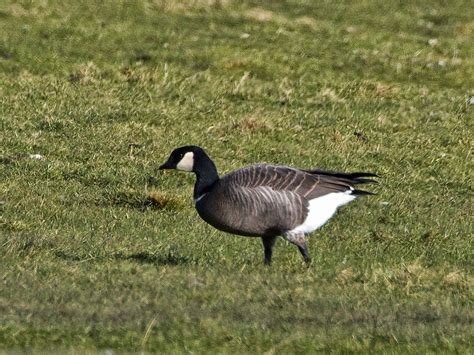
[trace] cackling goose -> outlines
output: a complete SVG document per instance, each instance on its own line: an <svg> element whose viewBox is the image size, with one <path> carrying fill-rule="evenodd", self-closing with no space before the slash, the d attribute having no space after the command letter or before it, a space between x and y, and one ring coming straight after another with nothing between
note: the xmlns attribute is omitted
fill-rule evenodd
<svg viewBox="0 0 474 355"><path fill-rule="evenodd" d="M373 193L356 189L354 185L374 182L376 181L366 178L378 176L370 173L337 173L318 170L304 170L283 166L260 164L250 166L231 172L219 179L215 165L202 148L195 146L184 146L174 150L168 160L158 169L176 169L195 173L197 178L194 188L194 201L198 214L208 223L218 229L229 233L246 236L256 236L262 238L264 249L265 264L271 263L272 251L277 236L282 236L297 246L306 262L310 261L305 235L320 227L330 219L339 207L362 195L369 195Z"/></svg>

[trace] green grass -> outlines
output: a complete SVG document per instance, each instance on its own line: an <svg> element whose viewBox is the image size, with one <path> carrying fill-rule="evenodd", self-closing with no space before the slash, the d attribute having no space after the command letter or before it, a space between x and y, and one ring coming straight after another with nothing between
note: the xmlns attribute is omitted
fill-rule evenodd
<svg viewBox="0 0 474 355"><path fill-rule="evenodd" d="M471 353L474 340L473 283L473 106L468 105L474 87L473 7L468 1L337 1L259 1L178 1L4 1L0 3L0 214L0 350L92 352L99 350L207 353L294 353L313 352L356 353ZM174 147L193 143L205 147L222 173L252 163L264 161L307 168L379 172L378 196L360 199L340 211L332 221L308 238L313 262L307 269L296 249L282 240L277 243L272 267L264 267L260 239L230 236L215 230L199 219L191 201L194 177L190 174L156 171Z"/></svg>

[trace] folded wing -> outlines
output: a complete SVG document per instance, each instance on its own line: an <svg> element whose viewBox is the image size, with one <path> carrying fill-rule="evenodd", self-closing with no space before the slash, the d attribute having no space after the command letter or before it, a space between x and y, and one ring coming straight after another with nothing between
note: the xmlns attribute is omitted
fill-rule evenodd
<svg viewBox="0 0 474 355"><path fill-rule="evenodd" d="M268 187L275 191L282 191L294 193L309 200L326 195L333 192L347 192L353 195L373 194L370 192L356 189L354 185L377 182L367 177L376 177L376 175L371 173L345 173L331 172L320 170L301 170L283 166L276 166L264 164L260 164L241 169L223 177L223 179L227 179L233 183L245 188L249 188Z"/></svg>

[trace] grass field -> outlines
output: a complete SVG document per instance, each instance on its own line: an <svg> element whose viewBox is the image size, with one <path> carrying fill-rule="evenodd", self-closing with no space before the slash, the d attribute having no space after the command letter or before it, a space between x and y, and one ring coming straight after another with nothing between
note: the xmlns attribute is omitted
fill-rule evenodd
<svg viewBox="0 0 474 355"><path fill-rule="evenodd" d="M473 107L468 101L474 94L474 8L469 1L234 1L230 0L134 1L5 1L0 2L0 214L0 350L28 350L82 353L108 349L120 352L261 353L331 352L336 353L472 353L474 340L473 209ZM193 175L156 171L174 147L193 143L205 148L223 173L251 163L268 162L307 168L377 172L381 177L376 196L361 199L342 209L332 221L308 238L313 263L306 267L295 247L278 240L272 267L264 267L261 240L223 234L202 222L192 206Z"/></svg>

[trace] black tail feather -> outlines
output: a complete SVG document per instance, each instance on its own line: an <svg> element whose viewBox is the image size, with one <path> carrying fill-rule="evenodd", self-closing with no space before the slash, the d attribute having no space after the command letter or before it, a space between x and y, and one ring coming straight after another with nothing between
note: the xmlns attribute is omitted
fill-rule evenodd
<svg viewBox="0 0 474 355"><path fill-rule="evenodd" d="M359 178L357 178L350 181L354 184L360 184L373 183L378 184L378 181L371 179Z"/></svg>
<svg viewBox="0 0 474 355"><path fill-rule="evenodd" d="M378 177L380 176L374 173L367 173L361 172L357 172L355 173L349 173L344 175L346 175L351 178L368 177ZM341 173L343 174L345 173Z"/></svg>
<svg viewBox="0 0 474 355"><path fill-rule="evenodd" d="M353 184L379 183L377 181L372 179L368 179L367 177L379 177L379 175L372 173L359 172L351 173L343 173L339 172L327 171L317 169L313 170L305 170L310 173L315 174L334 177L345 180L350 183Z"/></svg>
<svg viewBox="0 0 474 355"><path fill-rule="evenodd" d="M359 196L368 195L375 195L377 194L372 192L361 190L356 189L351 191L351 195Z"/></svg>
<svg viewBox="0 0 474 355"><path fill-rule="evenodd" d="M375 193L367 191L355 189L353 185L374 183L378 184L378 181L368 178L371 177L379 177L379 175L372 173L359 172L351 173L343 173L339 172L327 171L317 169L313 170L306 170L308 173L320 175L320 179L325 181L326 184L333 186L338 190L342 190L350 189L350 194L356 196L371 195L375 195Z"/></svg>
<svg viewBox="0 0 474 355"><path fill-rule="evenodd" d="M334 176L335 177L351 180L353 180L366 177L379 177L379 175L372 173L359 172L351 173L344 173L332 171L327 171L316 169L314 170L306 170L307 172L322 175Z"/></svg>

